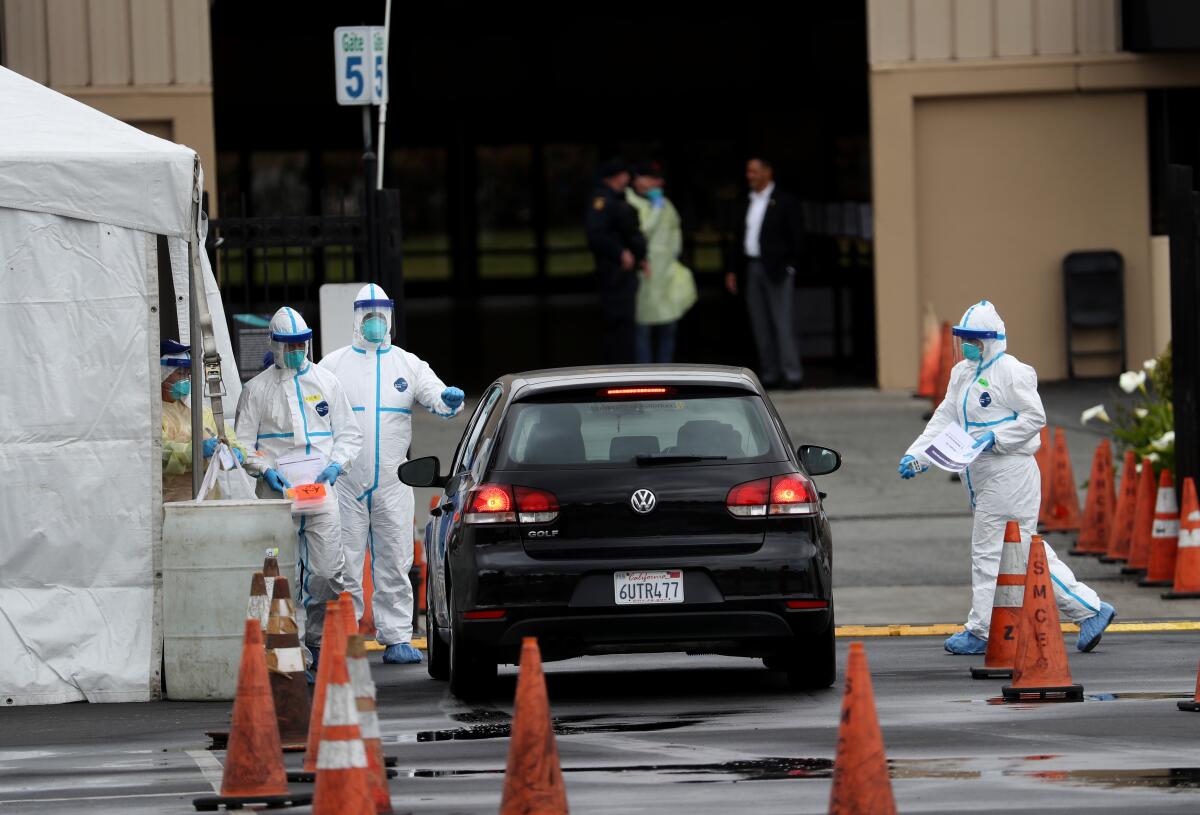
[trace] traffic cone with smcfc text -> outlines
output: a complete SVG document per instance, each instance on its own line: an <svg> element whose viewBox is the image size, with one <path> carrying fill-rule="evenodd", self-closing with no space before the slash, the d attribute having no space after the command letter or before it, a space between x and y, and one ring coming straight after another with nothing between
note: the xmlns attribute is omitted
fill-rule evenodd
<svg viewBox="0 0 1200 815"><path fill-rule="evenodd" d="M264 576L262 572L255 572L252 577L251 587L247 610L247 618L257 620L260 625L260 633L265 632L270 608L270 599L266 592Z"/></svg>
<svg viewBox="0 0 1200 815"><path fill-rule="evenodd" d="M280 550L277 548L271 548L266 550L262 572L263 572L266 591L266 595L269 599L274 597L273 586L273 581L280 576L278 561L278 555Z"/></svg>
<svg viewBox="0 0 1200 815"><path fill-rule="evenodd" d="M1107 552L1099 559L1104 563L1121 562L1127 560L1132 537L1135 512L1138 477L1135 451L1127 450L1124 456L1116 511L1111 529Z"/></svg>
<svg viewBox="0 0 1200 815"><path fill-rule="evenodd" d="M268 677L260 625L256 619L246 619L244 626L244 641L227 754L223 771L220 795L195 798L193 803L197 810L215 810L222 806L240 808L248 804L263 804L269 806L284 806L308 803L311 797L307 795L292 795L288 788Z"/></svg>
<svg viewBox="0 0 1200 815"><path fill-rule="evenodd" d="M1080 532L1076 546L1070 550L1070 555L1099 556L1105 554L1115 511L1115 495L1111 444L1106 438L1098 445L1094 456Z"/></svg>
<svg viewBox="0 0 1200 815"><path fill-rule="evenodd" d="M342 604L337 600L327 601L321 643L321 652L316 680L313 690L312 711L309 723L307 748L302 773L293 773L289 779L295 781L311 781L317 769L321 745L323 717L326 705L326 694L334 667L340 664L344 667L346 651L346 631L343 623Z"/></svg>
<svg viewBox="0 0 1200 815"><path fill-rule="evenodd" d="M376 811L369 784L368 760L361 735L357 702L349 675L346 657L346 633L339 620L338 630L332 632L326 629L323 636L323 648L328 650L333 644L329 639L336 634L342 641L341 653L334 656L323 650L319 670L324 668L328 659L327 683L323 709L320 743L312 810L315 815L373 815ZM331 601L329 609L339 604Z"/></svg>
<svg viewBox="0 0 1200 815"><path fill-rule="evenodd" d="M305 750L311 710L310 696L288 579L281 577L273 579L273 596L266 638L266 655L271 687L282 746L285 752Z"/></svg>
<svg viewBox="0 0 1200 815"><path fill-rule="evenodd" d="M1012 678L1017 640L1017 629L1022 606L1025 578L1024 549L1022 544L1019 523L1011 519L1006 525L994 598L986 652L983 666L971 667L971 676L976 679Z"/></svg>
<svg viewBox="0 0 1200 815"><path fill-rule="evenodd" d="M1182 711L1193 712L1200 712L1200 670L1198 668L1196 688L1192 700L1181 701L1177 702L1178 709Z"/></svg>
<svg viewBox="0 0 1200 815"><path fill-rule="evenodd" d="M376 813L392 813L392 809L376 706L376 689L371 673L363 635L355 633L350 636L347 643L347 668L356 699L361 735L367 757L368 781Z"/></svg>
<svg viewBox="0 0 1200 815"><path fill-rule="evenodd" d="M546 685L536 638L526 637L522 642L519 673L513 710L510 743L499 815L554 815L568 812L568 805L550 713Z"/></svg>
<svg viewBox="0 0 1200 815"><path fill-rule="evenodd" d="M1056 428L1054 433L1053 478L1051 489L1051 503L1048 517L1043 527L1044 531L1067 532L1079 531L1080 526L1080 510L1078 494L1068 449L1062 428Z"/></svg>
<svg viewBox="0 0 1200 815"><path fill-rule="evenodd" d="M934 310L932 304L927 304L924 320L923 333L923 344L917 392L916 397L932 399L940 395L936 393L941 356L941 329Z"/></svg>
<svg viewBox="0 0 1200 815"><path fill-rule="evenodd" d="M1189 476L1184 479L1182 494L1182 504L1174 584L1172 590L1160 596L1164 599L1200 599L1200 503L1197 499L1197 493L1194 480Z"/></svg>
<svg viewBox="0 0 1200 815"><path fill-rule="evenodd" d="M1139 585L1156 587L1172 585L1176 565L1180 517L1176 500L1174 480L1170 471L1164 468L1160 476L1150 542L1150 550L1146 576L1139 581Z"/></svg>
<svg viewBox="0 0 1200 815"><path fill-rule="evenodd" d="M1002 687L1004 701L1083 701L1083 686L1072 682L1043 540L1040 536L1034 535L1030 544L1022 610L1020 618L1012 684Z"/></svg>
<svg viewBox="0 0 1200 815"><path fill-rule="evenodd" d="M1042 426L1040 433L1040 443L1039 448L1035 455L1035 461L1039 468L1041 493L1038 520L1038 528L1043 529L1050 518L1054 466L1053 461L1053 448L1051 442L1050 430L1049 426Z"/></svg>
<svg viewBox="0 0 1200 815"><path fill-rule="evenodd" d="M1146 457L1142 462L1138 482L1132 534L1127 565L1121 569L1123 574L1135 574L1144 573L1148 566L1151 534L1153 529L1154 512L1157 501L1157 492L1152 462Z"/></svg>
<svg viewBox="0 0 1200 815"><path fill-rule="evenodd" d="M850 643L833 774L829 815L890 815L896 812L884 745L878 721L865 649L861 642Z"/></svg>

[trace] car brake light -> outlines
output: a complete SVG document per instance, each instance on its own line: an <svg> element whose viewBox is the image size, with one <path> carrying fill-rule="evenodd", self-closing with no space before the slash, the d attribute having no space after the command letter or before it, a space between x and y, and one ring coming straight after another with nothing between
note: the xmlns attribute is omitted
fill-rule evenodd
<svg viewBox="0 0 1200 815"><path fill-rule="evenodd" d="M513 498L509 487L505 485L483 484L472 490L467 502L467 510L463 515L463 521L468 524L491 523L511 523L517 519L513 509Z"/></svg>
<svg viewBox="0 0 1200 815"><path fill-rule="evenodd" d="M462 614L465 620L500 620L506 617L506 610L500 609L494 610L476 610L466 611Z"/></svg>
<svg viewBox="0 0 1200 815"><path fill-rule="evenodd" d="M810 515L816 513L819 505L815 488L807 478L799 474L786 474L744 483L734 486L728 494L726 503L729 513L739 517L756 517L790 515Z"/></svg>
<svg viewBox="0 0 1200 815"><path fill-rule="evenodd" d="M639 386L635 387L607 388L601 391L601 395L609 397L630 397L664 395L670 394L674 390L668 387L656 386Z"/></svg>
<svg viewBox="0 0 1200 815"><path fill-rule="evenodd" d="M519 486L514 486L519 521L523 523L546 523L554 520L558 517L559 507L556 496L550 491L534 488Z"/></svg>

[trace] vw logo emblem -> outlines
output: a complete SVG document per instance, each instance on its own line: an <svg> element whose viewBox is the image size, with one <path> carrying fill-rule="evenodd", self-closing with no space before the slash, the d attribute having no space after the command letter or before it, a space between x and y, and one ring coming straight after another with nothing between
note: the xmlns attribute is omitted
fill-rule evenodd
<svg viewBox="0 0 1200 815"><path fill-rule="evenodd" d="M635 512L642 514L646 514L652 511L656 505L656 497L649 489L639 489L631 495L630 503Z"/></svg>

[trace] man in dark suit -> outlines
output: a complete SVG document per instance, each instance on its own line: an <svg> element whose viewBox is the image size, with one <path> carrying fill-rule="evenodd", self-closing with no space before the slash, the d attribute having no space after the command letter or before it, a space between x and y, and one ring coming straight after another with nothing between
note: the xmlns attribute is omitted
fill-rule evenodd
<svg viewBox="0 0 1200 815"><path fill-rule="evenodd" d="M646 258L646 242L639 225L638 215L625 199L625 190L630 180L630 173L618 159L602 163L597 172L598 182L588 206L585 221L588 245L595 257L597 280L604 334L603 341L604 363L634 363L636 299L639 283L638 270Z"/></svg>
<svg viewBox="0 0 1200 815"><path fill-rule="evenodd" d="M746 204L737 223L735 244L732 253L732 264L726 275L726 285L731 294L744 293L752 331L759 359L758 373L764 385L770 387L798 388L804 375L795 337L794 308L796 277L803 251L800 207L793 197L775 188L772 163L757 156L747 162L746 177L750 190Z"/></svg>

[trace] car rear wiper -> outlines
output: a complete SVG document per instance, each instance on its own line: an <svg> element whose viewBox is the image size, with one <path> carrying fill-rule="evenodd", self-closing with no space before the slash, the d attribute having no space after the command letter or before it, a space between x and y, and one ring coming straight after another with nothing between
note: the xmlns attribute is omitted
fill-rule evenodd
<svg viewBox="0 0 1200 815"><path fill-rule="evenodd" d="M711 460L716 461L728 460L726 455L669 455L638 455L635 459L639 466L647 466L663 464L688 463Z"/></svg>

